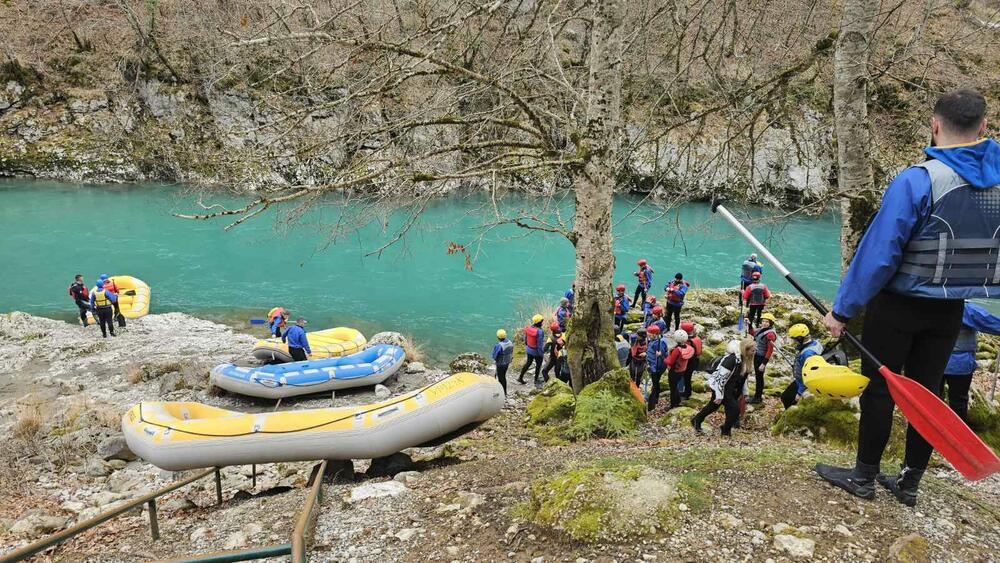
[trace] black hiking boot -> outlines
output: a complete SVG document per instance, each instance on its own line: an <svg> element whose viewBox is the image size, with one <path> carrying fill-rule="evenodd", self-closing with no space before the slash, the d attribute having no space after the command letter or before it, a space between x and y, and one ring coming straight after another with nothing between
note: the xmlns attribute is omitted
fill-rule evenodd
<svg viewBox="0 0 1000 563"><path fill-rule="evenodd" d="M747 402L748 405L754 405L763 403L763 401L762 397L758 396L754 396L749 400Z"/></svg>
<svg viewBox="0 0 1000 563"><path fill-rule="evenodd" d="M872 465L856 462L856 468L842 468L818 463L814 468L817 474L829 483L848 492L853 495L866 500L874 500L875 492L875 477L878 473L879 467L876 465Z"/></svg>
<svg viewBox="0 0 1000 563"><path fill-rule="evenodd" d="M919 483L924 473L924 470L910 468L904 465L898 475L892 476L880 473L876 476L876 480L893 494L900 503L910 507L915 507L917 500L917 492Z"/></svg>
<svg viewBox="0 0 1000 563"><path fill-rule="evenodd" d="M696 435L703 436L704 434L701 423L696 417L692 417L690 420L692 426Z"/></svg>

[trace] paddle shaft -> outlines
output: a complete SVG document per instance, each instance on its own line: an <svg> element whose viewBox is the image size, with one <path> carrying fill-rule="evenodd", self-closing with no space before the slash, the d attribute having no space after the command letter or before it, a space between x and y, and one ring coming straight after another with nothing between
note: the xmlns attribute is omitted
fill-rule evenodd
<svg viewBox="0 0 1000 563"><path fill-rule="evenodd" d="M722 205L716 201L713 205L712 210L724 218L749 242L753 245L758 252L767 258L784 277L802 296L808 300L821 315L825 315L829 312L825 306L797 281L793 275L751 232ZM885 365L863 346L859 339L844 329L843 336L871 362L880 367Z"/></svg>

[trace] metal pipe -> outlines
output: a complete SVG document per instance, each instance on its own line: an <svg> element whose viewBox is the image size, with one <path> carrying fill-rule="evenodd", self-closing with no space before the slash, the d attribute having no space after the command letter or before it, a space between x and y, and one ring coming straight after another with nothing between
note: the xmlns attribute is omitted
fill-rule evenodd
<svg viewBox="0 0 1000 563"><path fill-rule="evenodd" d="M728 209L721 205L719 201L714 201L712 211L721 215L761 254L769 261L771 262L783 277L788 276L790 272L763 244L730 213Z"/></svg>
<svg viewBox="0 0 1000 563"><path fill-rule="evenodd" d="M302 509L299 514L291 539L291 559L293 563L306 563L306 531L313 516L314 510L322 499L322 484L328 462L324 460L318 467L315 479Z"/></svg>
<svg viewBox="0 0 1000 563"><path fill-rule="evenodd" d="M218 469L209 469L118 506L106 512L72 526L60 532L51 535L6 554L0 558L0 563L10 563L23 560L44 550L62 542L145 503L160 496L178 489L192 482L207 476Z"/></svg>
<svg viewBox="0 0 1000 563"><path fill-rule="evenodd" d="M256 470L256 466L257 465L253 464L251 465L252 471L252 488L255 489L256 487L256 477L257 473Z"/></svg>
<svg viewBox="0 0 1000 563"><path fill-rule="evenodd" d="M157 541L160 537L157 518L156 499L149 499L148 503L150 526L151 533L153 541Z"/></svg>
<svg viewBox="0 0 1000 563"><path fill-rule="evenodd" d="M214 469L215 475L215 483L217 503L219 505L221 505L223 501L222 495L221 476L221 468L217 467Z"/></svg>
<svg viewBox="0 0 1000 563"><path fill-rule="evenodd" d="M286 543L240 550L216 552L212 553L188 556L183 558L171 560L171 563L221 563L252 560L283 556L291 553L291 544Z"/></svg>

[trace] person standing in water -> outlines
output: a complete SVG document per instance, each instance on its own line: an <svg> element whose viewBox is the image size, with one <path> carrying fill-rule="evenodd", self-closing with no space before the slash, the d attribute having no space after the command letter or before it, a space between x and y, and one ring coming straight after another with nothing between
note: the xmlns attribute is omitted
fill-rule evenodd
<svg viewBox="0 0 1000 563"><path fill-rule="evenodd" d="M652 284L652 278L654 271L648 264L645 259L640 259L637 263L639 269L632 274L638 278L637 284L634 297L632 301L633 304L640 304L644 303L647 297L647 293Z"/></svg>
<svg viewBox="0 0 1000 563"><path fill-rule="evenodd" d="M507 339L507 333L503 328L496 331L496 336L498 341L493 348L491 356L495 363L496 367L496 376L503 389L505 396L507 395L507 389L506 374L511 363L512 363L514 346L512 342Z"/></svg>
<svg viewBox="0 0 1000 563"><path fill-rule="evenodd" d="M931 121L931 146L923 150L928 159L899 173L887 188L880 207L861 240L824 323L834 338L842 336L845 324L865 310L862 344L892 371L916 381L933 392L939 392L944 371L962 326L965 298L994 298L1000 294L996 234L1000 228L1000 144L983 137L986 131L986 99L977 91L962 89L943 94L935 104ZM902 504L915 506L918 487L934 448L910 425L907 429L905 452L901 471L895 476L879 474L880 463L891 432L894 403L878 365L863 358L861 372L871 380L859 399L861 411L857 452L854 468L818 464L814 470L829 483L865 500L874 498L876 480L891 492Z"/></svg>
<svg viewBox="0 0 1000 563"><path fill-rule="evenodd" d="M82 274L77 274L74 278L74 282L69 286L68 291L69 295L73 298L75 304L78 308L81 321L83 327L88 327L88 321L87 314L90 308L90 301L88 289L83 280Z"/></svg>
<svg viewBox="0 0 1000 563"><path fill-rule="evenodd" d="M282 335L282 341L287 343L290 354L294 362L306 361L311 354L311 350L305 328L307 321L302 316L296 320L296 324L289 327Z"/></svg>

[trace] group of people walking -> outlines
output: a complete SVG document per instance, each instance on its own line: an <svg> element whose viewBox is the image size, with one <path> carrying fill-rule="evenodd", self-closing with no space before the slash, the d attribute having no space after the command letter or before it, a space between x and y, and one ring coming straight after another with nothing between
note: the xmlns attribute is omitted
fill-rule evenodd
<svg viewBox="0 0 1000 563"><path fill-rule="evenodd" d="M101 274L93 287L88 290L82 274L77 274L68 289L68 293L78 308L80 320L83 327L88 327L91 314L101 329L102 337L106 339L108 335L116 337L115 324L120 328L126 328L126 319L121 313L119 305L119 290L114 281L108 274Z"/></svg>

